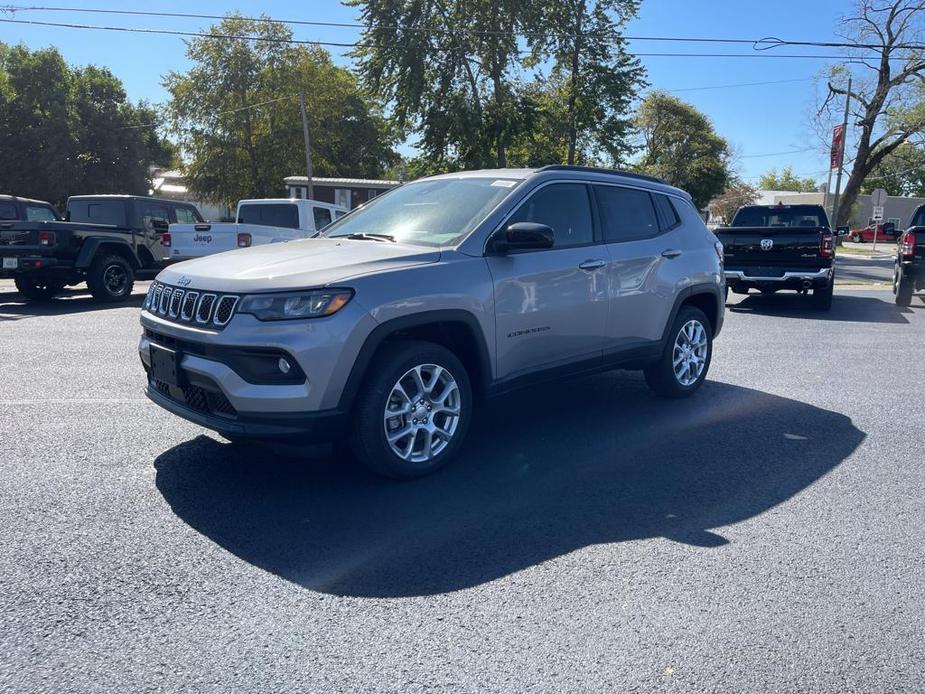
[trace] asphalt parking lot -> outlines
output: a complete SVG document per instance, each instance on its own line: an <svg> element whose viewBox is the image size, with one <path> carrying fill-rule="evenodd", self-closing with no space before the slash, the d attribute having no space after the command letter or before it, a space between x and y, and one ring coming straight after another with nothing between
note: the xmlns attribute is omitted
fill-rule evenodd
<svg viewBox="0 0 925 694"><path fill-rule="evenodd" d="M693 400L655 400L637 374L621 372L524 391L483 406L460 461L436 476L405 484L381 482L341 459L298 460L257 448L238 455L220 439L153 406L141 394L143 379L135 350L142 283L131 305L101 308L79 291L44 306L22 304L8 283L0 283L0 585L0 691L99 691L706 691L921 692L925 652L925 471L924 302L899 310L887 291L838 289L831 313L809 311L796 296L732 298L708 382Z"/></svg>

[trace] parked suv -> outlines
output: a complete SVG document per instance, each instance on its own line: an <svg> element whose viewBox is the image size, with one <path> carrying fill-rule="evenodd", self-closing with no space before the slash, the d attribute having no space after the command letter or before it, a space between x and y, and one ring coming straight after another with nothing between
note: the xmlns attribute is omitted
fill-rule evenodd
<svg viewBox="0 0 925 694"><path fill-rule="evenodd" d="M710 366L713 340L722 329L724 284L721 246L706 228L687 194L654 178L604 170L553 166L535 170L487 170L435 176L398 187L330 225L316 238L237 250L173 265L161 272L143 303L139 351L148 379L147 396L164 408L233 440L287 438L318 441L346 436L357 457L376 472L395 477L412 477L435 470L457 452L469 426L475 400L558 375L641 368L654 392L667 397L686 397L700 388Z"/></svg>

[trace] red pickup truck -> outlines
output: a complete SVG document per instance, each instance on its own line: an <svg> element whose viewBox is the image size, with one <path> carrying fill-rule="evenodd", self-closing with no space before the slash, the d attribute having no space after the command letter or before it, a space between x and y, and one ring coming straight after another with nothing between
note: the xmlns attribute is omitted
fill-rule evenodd
<svg viewBox="0 0 925 694"><path fill-rule="evenodd" d="M892 222L876 223L872 223L866 227L851 230L848 239L853 242L858 243L866 243L875 241L875 230L876 232L876 241L891 242L896 242L900 234Z"/></svg>

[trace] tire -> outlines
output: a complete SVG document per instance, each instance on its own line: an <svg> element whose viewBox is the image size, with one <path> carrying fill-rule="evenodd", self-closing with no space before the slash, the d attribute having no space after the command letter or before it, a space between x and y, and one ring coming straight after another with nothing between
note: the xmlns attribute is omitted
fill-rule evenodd
<svg viewBox="0 0 925 694"><path fill-rule="evenodd" d="M712 347L713 333L712 328L705 314L699 309L692 306L682 306L670 329L668 342L660 359L644 369L645 380L651 389L659 396L669 398L681 398L690 396L700 388L708 373L712 357ZM676 368L674 363L678 352L682 355L699 356L699 364L688 361L687 370L682 369L683 363ZM685 350L685 345L690 345L692 333L695 344L699 344L701 333L697 332L696 325L702 330L703 345L692 353ZM700 369L693 380L688 380L693 374L690 368ZM689 330L693 322L695 327L693 331Z"/></svg>
<svg viewBox="0 0 925 694"><path fill-rule="evenodd" d="M456 356L443 346L423 341L403 341L385 345L373 362L353 410L349 434L350 447L357 459L370 470L380 475L397 479L410 479L431 473L443 466L455 455L466 435L472 414L472 398L470 380L465 368ZM437 413L441 397L447 405L447 411ZM428 455L427 442L441 449ZM435 431L449 432L449 436L434 436ZM392 430L393 444L387 437L387 429ZM387 411L395 412L387 417Z"/></svg>
<svg viewBox="0 0 925 694"><path fill-rule="evenodd" d="M121 256L113 254L96 258L91 265L86 281L92 295L95 300L109 303L123 301L131 296L134 283L134 272L130 264Z"/></svg>
<svg viewBox="0 0 925 694"><path fill-rule="evenodd" d="M36 279L26 276L18 276L14 278L14 283L18 292L27 299L33 301L40 301L49 299L61 292L65 285L64 282L55 281L44 279Z"/></svg>
<svg viewBox="0 0 925 694"><path fill-rule="evenodd" d="M812 300L814 308L820 310L827 311L831 309L834 289L834 275L825 287L812 289Z"/></svg>
<svg viewBox="0 0 925 694"><path fill-rule="evenodd" d="M914 283L910 278L906 277L902 270L901 266L897 265L894 271L893 288L895 305L905 307L911 305L914 289Z"/></svg>

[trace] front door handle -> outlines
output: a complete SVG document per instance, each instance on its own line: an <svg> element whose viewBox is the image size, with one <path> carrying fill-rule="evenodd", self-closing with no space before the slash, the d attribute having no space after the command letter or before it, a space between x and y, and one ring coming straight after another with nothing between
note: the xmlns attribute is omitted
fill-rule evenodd
<svg viewBox="0 0 925 694"><path fill-rule="evenodd" d="M672 259L677 257L681 255L683 251L673 249L669 249L662 252L661 255L666 258Z"/></svg>
<svg viewBox="0 0 925 694"><path fill-rule="evenodd" d="M586 271L593 271L601 268L606 265L606 261L602 259L589 259L579 264L579 268Z"/></svg>

